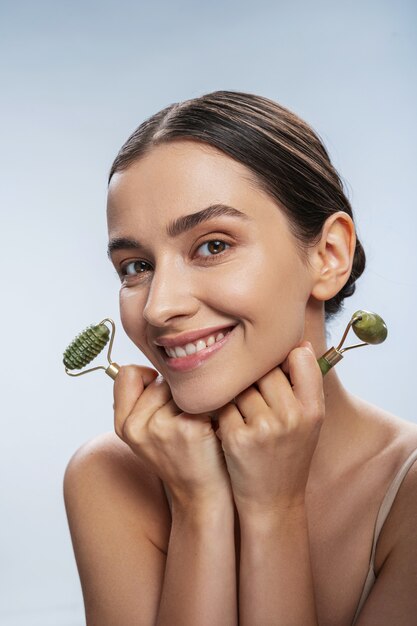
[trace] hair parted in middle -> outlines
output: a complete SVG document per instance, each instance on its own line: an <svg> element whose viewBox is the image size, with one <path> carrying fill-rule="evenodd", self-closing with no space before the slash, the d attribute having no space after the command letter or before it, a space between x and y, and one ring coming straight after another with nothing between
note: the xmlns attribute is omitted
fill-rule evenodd
<svg viewBox="0 0 417 626"><path fill-rule="evenodd" d="M306 248L316 243L320 238L323 226L328 217L338 211L344 211L353 219L352 207L344 191L342 182L331 162L327 151L319 137L309 125L293 113L276 102L265 97L237 91L216 91L202 96L169 105L147 119L134 131L121 148L112 165L109 176L109 182L115 172L121 171L142 157L155 146L179 139L188 139L209 144L246 166L251 172L251 182L274 199L286 216L304 259ZM346 284L334 297L325 302L325 318L329 319L341 310L344 298L351 296L355 290L355 282L364 271L366 259L361 242L357 238L351 274Z"/></svg>

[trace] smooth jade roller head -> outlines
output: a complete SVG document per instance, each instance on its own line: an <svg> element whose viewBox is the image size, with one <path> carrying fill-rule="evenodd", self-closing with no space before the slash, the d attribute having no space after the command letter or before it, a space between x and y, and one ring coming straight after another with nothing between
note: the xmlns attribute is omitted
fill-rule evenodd
<svg viewBox="0 0 417 626"><path fill-rule="evenodd" d="M323 375L324 375L342 359L345 351L370 344L374 345L384 342L388 333L386 325L384 321L378 314L364 310L358 310L352 316L344 332L342 339L337 347L332 347L318 359L318 362ZM363 343L341 348L350 329L352 327L356 335Z"/></svg>
<svg viewBox="0 0 417 626"><path fill-rule="evenodd" d="M387 327L383 319L378 314L364 310L358 310L353 314L352 319L361 318L353 322L352 327L358 338L367 343L374 345L382 343L386 339L388 332Z"/></svg>
<svg viewBox="0 0 417 626"><path fill-rule="evenodd" d="M117 363L111 361L110 355L114 337L115 329L115 325L113 319L106 318L96 325L91 325L78 335L66 349L64 353L63 361L66 373L71 376L78 376L99 369L103 369L111 378L115 379L120 368ZM110 337L110 342L107 357L109 364L107 367L101 366L95 367L76 374L69 371L83 368L91 362L103 349L109 341ZM113 330L111 338L109 329L104 322L110 322Z"/></svg>

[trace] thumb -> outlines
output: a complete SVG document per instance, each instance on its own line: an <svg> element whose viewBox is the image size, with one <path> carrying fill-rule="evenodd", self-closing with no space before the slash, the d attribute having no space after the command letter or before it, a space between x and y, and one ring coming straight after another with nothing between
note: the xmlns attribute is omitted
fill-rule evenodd
<svg viewBox="0 0 417 626"><path fill-rule="evenodd" d="M128 386L128 392L135 394L135 388L136 390L136 397L140 395L145 388L159 375L157 371L150 367L134 365L130 365L126 366L121 366L118 374L114 382L113 389L113 400L114 398L113 409L114 409L121 395L123 395L123 387Z"/></svg>
<svg viewBox="0 0 417 626"><path fill-rule="evenodd" d="M281 364L280 366L282 370L286 375L289 380L290 380L289 373L289 353L285 359ZM311 351L314 355L314 350L312 345L311 342L307 341L308 340L303 340L297 347L305 347L311 350Z"/></svg>

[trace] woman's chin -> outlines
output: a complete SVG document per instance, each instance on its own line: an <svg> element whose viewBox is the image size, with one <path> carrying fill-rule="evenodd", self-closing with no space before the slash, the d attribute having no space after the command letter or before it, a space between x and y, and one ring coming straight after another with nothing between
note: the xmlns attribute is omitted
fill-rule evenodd
<svg viewBox="0 0 417 626"><path fill-rule="evenodd" d="M183 397L183 394L177 394L175 391L171 389L172 396L175 403L183 412L190 414L201 414L206 413L215 414L215 412L229 402L233 401L233 397L226 397L223 399L219 397L213 398L214 397L209 398L199 397L192 398L188 393L188 397Z"/></svg>

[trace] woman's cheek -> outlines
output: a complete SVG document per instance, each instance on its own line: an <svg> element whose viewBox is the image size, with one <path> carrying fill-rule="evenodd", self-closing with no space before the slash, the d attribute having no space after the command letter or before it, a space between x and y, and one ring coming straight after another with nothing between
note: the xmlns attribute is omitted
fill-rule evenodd
<svg viewBox="0 0 417 626"><path fill-rule="evenodd" d="M143 309L140 296L134 288L121 287L119 295L119 301L121 324L126 334L137 347L142 351L142 347L140 341L140 337L143 336L143 327L144 321L141 312Z"/></svg>

